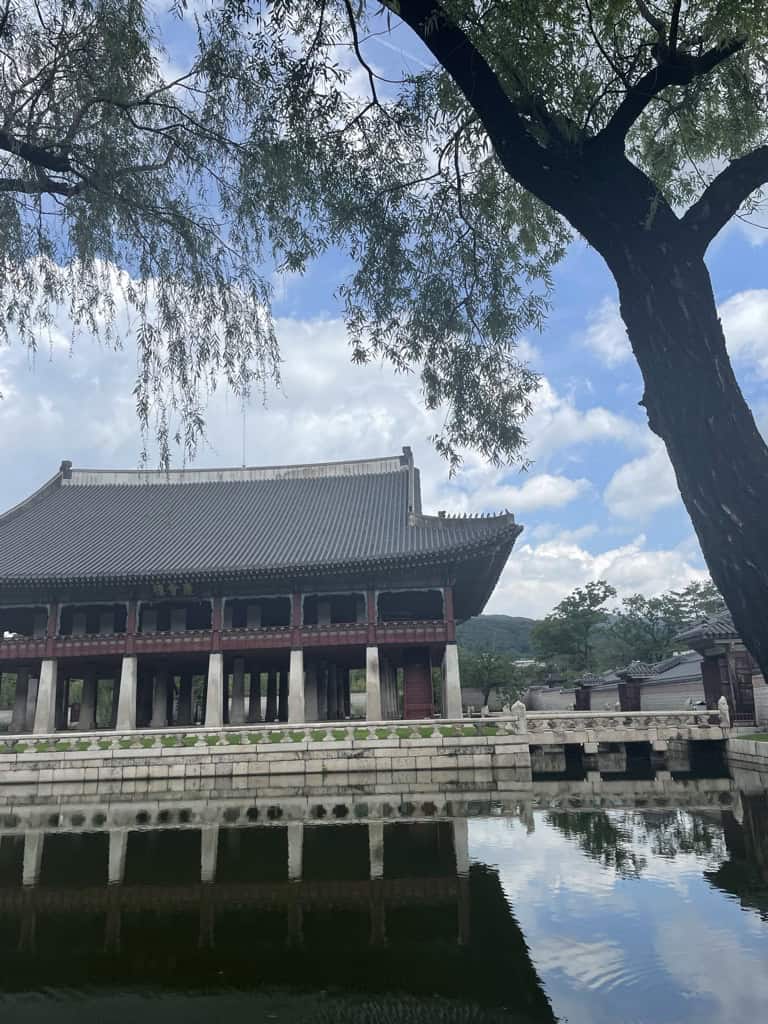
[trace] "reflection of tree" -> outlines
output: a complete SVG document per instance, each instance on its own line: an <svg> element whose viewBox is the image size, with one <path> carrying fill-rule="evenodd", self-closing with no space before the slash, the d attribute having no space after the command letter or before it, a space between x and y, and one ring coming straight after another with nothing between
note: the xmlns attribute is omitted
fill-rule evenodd
<svg viewBox="0 0 768 1024"><path fill-rule="evenodd" d="M564 835L576 841L583 851L607 867L611 867L624 877L639 877L646 865L646 859L634 847L648 843L654 855L671 859L683 853L721 861L727 856L721 820L711 820L679 810L660 812L634 812L611 816L604 812L585 812L550 814L547 819Z"/></svg>
<svg viewBox="0 0 768 1024"><path fill-rule="evenodd" d="M645 812L638 815L654 854L672 859L679 854L688 854L721 860L726 856L726 851L721 821L718 814L717 820L710 820L678 810L665 812Z"/></svg>
<svg viewBox="0 0 768 1024"><path fill-rule="evenodd" d="M632 849L633 836L631 828L632 823L630 815L622 816L617 822L605 812L576 812L572 813L552 813L547 816L547 820L567 838L575 840L583 851L604 866L614 868L622 877L635 878L639 876L646 865L645 858Z"/></svg>

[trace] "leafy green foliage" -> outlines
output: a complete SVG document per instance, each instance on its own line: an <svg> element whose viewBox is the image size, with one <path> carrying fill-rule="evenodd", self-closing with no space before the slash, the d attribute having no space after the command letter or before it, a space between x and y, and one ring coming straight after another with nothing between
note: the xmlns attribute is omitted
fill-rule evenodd
<svg viewBox="0 0 768 1024"><path fill-rule="evenodd" d="M534 627L531 634L532 647L537 656L543 660L551 661L563 667L578 670L588 670L594 667L593 654L593 644L596 627L608 622L607 601L616 596L616 589L604 581L590 581L582 588L577 588L557 605L553 611Z"/></svg>

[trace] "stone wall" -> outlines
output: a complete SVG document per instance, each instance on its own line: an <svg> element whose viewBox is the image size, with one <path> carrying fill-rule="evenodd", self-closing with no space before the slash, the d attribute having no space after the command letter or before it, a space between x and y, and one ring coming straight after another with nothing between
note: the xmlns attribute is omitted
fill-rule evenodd
<svg viewBox="0 0 768 1024"><path fill-rule="evenodd" d="M757 725L762 726L768 726L768 687L762 675L755 673L752 678L755 707L755 717Z"/></svg>
<svg viewBox="0 0 768 1024"><path fill-rule="evenodd" d="M727 744L727 756L729 765L739 768L743 768L768 773L768 741L764 741L736 738L730 738Z"/></svg>

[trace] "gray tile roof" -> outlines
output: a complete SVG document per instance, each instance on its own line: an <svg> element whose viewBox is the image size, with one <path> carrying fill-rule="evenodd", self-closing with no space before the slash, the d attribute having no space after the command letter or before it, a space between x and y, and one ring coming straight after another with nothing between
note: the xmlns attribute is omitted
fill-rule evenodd
<svg viewBox="0 0 768 1024"><path fill-rule="evenodd" d="M674 640L692 643L699 641L714 639L738 639L738 634L735 628L731 614L726 608L721 611L678 633Z"/></svg>
<svg viewBox="0 0 768 1024"><path fill-rule="evenodd" d="M167 474L72 470L68 462L46 486L0 518L0 582L11 585L28 581L59 582L139 581L169 575L192 578L297 574L301 571L341 571L416 562L447 562L483 549L511 545L521 529L510 514L474 518L421 515L418 476L408 449L402 457L320 465L217 471L178 471Z"/></svg>

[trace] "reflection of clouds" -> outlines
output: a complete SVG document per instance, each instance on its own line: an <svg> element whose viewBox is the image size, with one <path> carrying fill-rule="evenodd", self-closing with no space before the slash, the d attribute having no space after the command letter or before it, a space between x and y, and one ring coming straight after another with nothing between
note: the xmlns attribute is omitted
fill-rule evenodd
<svg viewBox="0 0 768 1024"><path fill-rule="evenodd" d="M580 940L565 936L553 936L538 943L536 947L536 960L539 971L560 971L573 981L586 988L593 989L613 985L625 975L627 965L624 953L617 943L603 939L588 941Z"/></svg>
<svg viewBox="0 0 768 1024"><path fill-rule="evenodd" d="M678 909L675 915L660 921L655 940L657 952L669 975L676 979L684 992L693 995L707 994L714 1002L713 1014L706 1019L727 1024L736 1021L763 1021L768 1011L768 973L766 969L766 950L749 949L739 937L725 927L715 928L705 916L698 913L694 905L686 904ZM740 926L746 915L732 907ZM766 940L766 927L760 929L760 937Z"/></svg>
<svg viewBox="0 0 768 1024"><path fill-rule="evenodd" d="M718 833L710 851L666 855L658 851L657 835L646 827L641 815L615 811L608 816L623 833L624 844L646 862L640 878L628 878L581 850L575 837L568 839L537 811L535 832L529 837L521 821L469 820L470 857L495 865L545 990L559 1019L604 1024L678 1024L695 1020L700 1024L728 1024L736 1020L762 1021L768 1001L768 928L758 915L743 912L736 901L709 885L703 873L727 856Z"/></svg>

